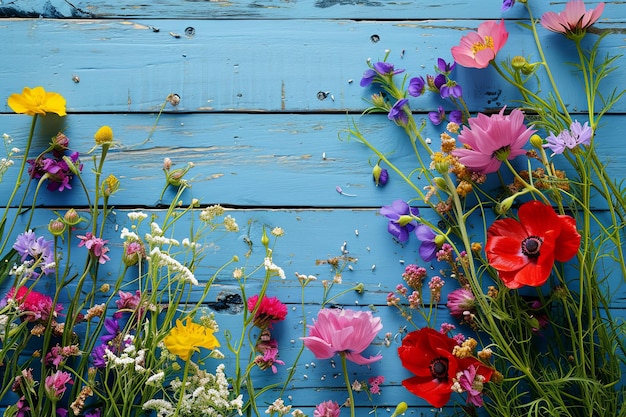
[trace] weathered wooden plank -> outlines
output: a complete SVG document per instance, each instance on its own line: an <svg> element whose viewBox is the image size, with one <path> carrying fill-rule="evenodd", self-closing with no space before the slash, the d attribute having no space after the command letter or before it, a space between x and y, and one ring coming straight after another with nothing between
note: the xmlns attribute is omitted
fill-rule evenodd
<svg viewBox="0 0 626 417"><path fill-rule="evenodd" d="M458 43L462 35L480 23L472 20L433 21L277 20L145 20L129 21L107 20L37 20L5 19L0 21L0 37L12 48L7 58L0 63L0 77L11 81L0 86L0 97L6 97L22 86L42 85L66 96L70 112L130 112L157 111L169 93L178 93L182 98L178 111L269 112L359 112L367 106L362 99L373 93L358 86L368 57L375 61L383 58L387 49L392 51L389 60L412 75L431 73L438 57L450 60L450 48ZM475 70L458 68L455 77L464 88L466 101L472 110L498 107L518 97L509 87L505 87L493 69ZM554 77L561 82L564 100L574 112L585 107L578 80L566 64L554 69ZM548 43L544 46L548 60L558 63L577 60L572 44L562 36L542 30L541 34ZM536 55L532 39L521 27L511 22L507 26L511 36L499 56ZM440 99L430 95L412 100L412 106L418 111L436 109ZM623 51L623 34L607 35L605 52L616 55ZM606 85L613 87L626 77L624 57L615 62L617 69L606 81ZM617 112L626 111L626 101L614 107ZM320 91L329 93L325 100L317 99ZM193 28L194 36L185 36L185 28ZM375 44L369 39L375 34L381 39ZM596 36L589 36L586 42L592 42ZM177 39L169 33L181 34ZM5 105L0 110L10 111Z"/></svg>
<svg viewBox="0 0 626 417"><path fill-rule="evenodd" d="M164 15L170 19L206 18L211 19L281 19L304 18L389 19L468 19L497 19L501 17L514 18L525 16L525 9L520 4L503 15L501 11L501 0L481 1L481 7L476 7L476 2L469 0L460 1L444 0L437 2L423 1L413 1L397 2L386 0L320 0L300 2L296 1L256 0L211 0L207 1L187 0L164 0L132 4L118 0L114 1L93 1L81 0L69 2L61 0L49 0L45 2L34 0L14 0L0 6L0 17L94 18L160 18ZM548 10L561 10L565 1L549 2L535 1L532 5L536 18ZM607 3L604 15L607 20L623 17L619 12L619 3ZM598 0L589 0L585 3L591 8L598 4Z"/></svg>
<svg viewBox="0 0 626 417"><path fill-rule="evenodd" d="M198 198L205 204L217 203L245 207L379 207L399 198L409 199L417 195L394 173L386 187L376 188L372 180L371 167L376 161L366 147L358 143L339 140L352 121L356 121L364 134L406 172L415 168L416 160L410 145L401 130L388 121L385 115L350 116L335 114L193 114L175 111L161 116L151 140L145 144L156 118L155 114L98 115L86 114L71 114L62 120L53 115L41 118L31 158L46 148L51 137L61 130L70 138L72 149L80 152L85 166L83 173L86 184L93 189L93 164L86 153L93 147L93 134L101 125L108 124L113 128L118 145L109 152L103 175L116 174L121 180L121 190L111 198L112 205L153 207L159 204L159 197L165 183L162 165L164 156L169 156L178 168L192 161L196 166L187 173L193 187L186 193L186 198ZM622 115L610 115L605 118L596 138L598 150L613 178L626 177L626 155L613 151L621 142ZM14 138L13 146L23 148L31 118L20 115L0 115L0 129ZM37 202L49 206L85 206L85 193L78 191L50 192L43 187ZM0 187L0 192L8 193L16 178L18 166L14 166L7 173ZM429 123L424 133L437 148L439 131ZM354 196L341 195L335 189L339 185L345 192ZM165 198L172 198L174 191L167 191ZM559 168L566 167L563 160Z"/></svg>

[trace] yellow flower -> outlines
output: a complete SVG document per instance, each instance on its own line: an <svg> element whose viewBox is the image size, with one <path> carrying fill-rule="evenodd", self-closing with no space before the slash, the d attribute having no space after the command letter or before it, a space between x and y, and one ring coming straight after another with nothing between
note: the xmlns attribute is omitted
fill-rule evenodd
<svg viewBox="0 0 626 417"><path fill-rule="evenodd" d="M187 316L184 326L180 319L176 321L176 325L164 339L163 341L167 349L172 353L178 356L185 361L189 360L194 351L199 353L199 347L203 347L208 349L212 349L221 346L213 334L213 330L207 327L194 323Z"/></svg>
<svg viewBox="0 0 626 417"><path fill-rule="evenodd" d="M113 142L113 132L110 126L106 125L98 129L94 136L95 141L97 145L109 144Z"/></svg>
<svg viewBox="0 0 626 417"><path fill-rule="evenodd" d="M8 98L7 103L12 110L17 113L21 113L33 116L37 114L45 116L47 112L55 113L60 116L66 116L66 100L62 95L52 92L46 92L43 87L39 86L32 89L25 87L21 94L13 94Z"/></svg>
<svg viewBox="0 0 626 417"><path fill-rule="evenodd" d="M103 181L102 186L102 190L104 195L108 197L118 191L119 187L120 184L118 179L112 174L111 174Z"/></svg>

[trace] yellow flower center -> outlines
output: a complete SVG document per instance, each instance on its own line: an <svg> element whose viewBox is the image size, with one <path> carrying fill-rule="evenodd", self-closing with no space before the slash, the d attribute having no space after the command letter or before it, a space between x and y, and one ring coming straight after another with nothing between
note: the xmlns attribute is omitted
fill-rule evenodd
<svg viewBox="0 0 626 417"><path fill-rule="evenodd" d="M494 48L493 40L491 36L485 36L483 42L477 42L472 45L472 52L474 55L480 51L488 48L493 50Z"/></svg>

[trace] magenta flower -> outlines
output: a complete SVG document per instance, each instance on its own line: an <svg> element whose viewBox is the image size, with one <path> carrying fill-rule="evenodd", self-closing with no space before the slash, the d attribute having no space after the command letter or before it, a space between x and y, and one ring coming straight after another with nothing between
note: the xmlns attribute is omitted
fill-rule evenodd
<svg viewBox="0 0 626 417"><path fill-rule="evenodd" d="M97 259L100 264L106 263L110 258L106 254L109 250L109 248L105 246L108 241L101 238L95 237L91 232L87 232L85 236L78 235L77 237L82 241L78 244L78 248L79 247L85 246L89 251L91 255Z"/></svg>
<svg viewBox="0 0 626 417"><path fill-rule="evenodd" d="M553 154L562 154L566 148L573 149L580 145L589 145L593 134L593 129L589 127L587 121L583 126L577 120L571 123L569 130L564 130L556 136L551 132L549 136L546 138L547 144L542 145L544 148L548 148L552 150Z"/></svg>
<svg viewBox="0 0 626 417"><path fill-rule="evenodd" d="M504 115L504 107L499 113L488 116L479 112L477 117L469 119L469 128L464 128L458 136L459 141L464 144L465 148L452 151L453 155L459 157L461 163L471 170L480 173L485 174L496 172L504 160L510 160L525 153L524 147L535 130L528 128L524 125L524 115L521 110L515 109L508 115Z"/></svg>
<svg viewBox="0 0 626 417"><path fill-rule="evenodd" d="M260 303L258 302L259 295L254 295L248 299L247 306L248 304L248 311L253 312L255 311L255 307L259 304L253 319L255 326L263 329L273 326L271 324L284 320L287 314L287 306L280 301L277 297L270 297L264 296Z"/></svg>
<svg viewBox="0 0 626 417"><path fill-rule="evenodd" d="M477 407L482 407L483 403L482 392L483 385L485 381L485 377L479 374L476 366L472 365L463 370L458 372L456 380L461 390L467 392L467 402Z"/></svg>
<svg viewBox="0 0 626 417"><path fill-rule="evenodd" d="M545 12L541 19L541 25L545 28L551 31L563 34L567 36L584 36L587 29L599 19L604 9L604 2L599 3L595 9L586 10L583 1L577 0L572 0L567 3L564 11L559 13L551 12Z"/></svg>
<svg viewBox="0 0 626 417"><path fill-rule="evenodd" d="M381 359L382 355L371 356L367 359L361 353L369 346L382 328L381 319L373 317L370 311L357 311L349 309L336 309L324 308L319 311L317 321L308 326L310 330L309 336L301 338L305 346L319 359L329 359L338 353L345 355L345 358L355 363L363 365L372 363Z"/></svg>
<svg viewBox="0 0 626 417"><path fill-rule="evenodd" d="M23 314L22 319L26 321L33 322L37 321L46 322L49 320L50 316L56 317L63 308L61 304L54 305L51 297L25 287L21 286L16 293L15 288L11 288L5 298L7 300L13 300L16 304L19 311Z"/></svg>
<svg viewBox="0 0 626 417"><path fill-rule="evenodd" d="M73 176L72 170L66 161L63 157L64 155L63 151L54 150L52 157L40 157L36 159L32 159L27 161L29 165L29 173L32 179L39 179L45 176L48 182L47 189L51 191L57 191L61 192L65 189L72 189L70 182ZM82 171L82 165L79 161L79 152L72 152L68 158L72 164L77 167L79 171Z"/></svg>
<svg viewBox="0 0 626 417"><path fill-rule="evenodd" d="M405 202L399 199L392 202L391 206L383 206L380 211L380 213L389 219L388 226L388 231L401 242L406 242L409 237L409 233L415 229L416 225L415 217L419 216L419 209L415 207L411 207Z"/></svg>
<svg viewBox="0 0 626 417"><path fill-rule="evenodd" d="M340 407L338 403L334 401L329 400L321 403L316 406L312 416L317 417L339 417L340 413Z"/></svg>
<svg viewBox="0 0 626 417"><path fill-rule="evenodd" d="M479 25L477 32L471 32L461 38L460 45L451 48L451 52L454 59L459 65L470 68L484 68L488 66L490 61L494 60L497 54L507 41L508 37L508 33L505 28L504 21L499 22L491 21L484 22Z"/></svg>
<svg viewBox="0 0 626 417"><path fill-rule="evenodd" d="M262 355L257 356L253 362L262 370L271 369L275 375L278 371L276 364L285 365L284 361L278 359L278 349L275 347L268 347L263 350Z"/></svg>
<svg viewBox="0 0 626 417"><path fill-rule="evenodd" d="M475 295L468 289L464 288L458 288L448 294L447 306L450 311L450 315L455 318L460 319L464 317L468 312L474 311L476 303Z"/></svg>
<svg viewBox="0 0 626 417"><path fill-rule="evenodd" d="M45 378L45 391L47 396L53 401L57 401L61 399L67 388L66 384L74 384L70 373L62 371L56 371L55 373Z"/></svg>

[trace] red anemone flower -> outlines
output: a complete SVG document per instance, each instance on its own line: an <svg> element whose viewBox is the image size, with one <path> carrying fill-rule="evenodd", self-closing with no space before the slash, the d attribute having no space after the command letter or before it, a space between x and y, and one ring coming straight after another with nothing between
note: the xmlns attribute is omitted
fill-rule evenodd
<svg viewBox="0 0 626 417"><path fill-rule="evenodd" d="M538 201L530 201L522 205L518 212L519 221L511 218L496 220L489 228L487 232L486 254L489 264L498 271L500 277L508 288L515 289L524 286L540 286L546 282L550 274L555 261L565 262L575 256L580 245L581 237L577 231L575 220L569 215L558 215L551 206Z"/></svg>
<svg viewBox="0 0 626 417"><path fill-rule="evenodd" d="M435 407L443 407L449 400L453 391L452 387L457 374L466 370L473 366L477 375L481 376L482 382L486 383L490 380L493 370L473 357L459 358L453 355L453 348L458 345L455 340L431 328L424 328L410 333L402 340L402 346L398 348L398 353L404 367L416 376L404 380L402 384L410 392L422 398Z"/></svg>

